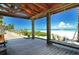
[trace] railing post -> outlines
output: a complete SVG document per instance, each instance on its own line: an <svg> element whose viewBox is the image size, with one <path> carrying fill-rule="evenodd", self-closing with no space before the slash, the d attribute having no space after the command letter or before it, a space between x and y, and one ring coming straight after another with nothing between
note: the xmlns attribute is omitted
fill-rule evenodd
<svg viewBox="0 0 79 59"><path fill-rule="evenodd" d="M47 13L47 44L48 44L52 43L50 42L51 38L51 22L50 13Z"/></svg>
<svg viewBox="0 0 79 59"><path fill-rule="evenodd" d="M35 27L34 23L34 19L32 19L32 39L36 38L35 37L35 31L34 27Z"/></svg>

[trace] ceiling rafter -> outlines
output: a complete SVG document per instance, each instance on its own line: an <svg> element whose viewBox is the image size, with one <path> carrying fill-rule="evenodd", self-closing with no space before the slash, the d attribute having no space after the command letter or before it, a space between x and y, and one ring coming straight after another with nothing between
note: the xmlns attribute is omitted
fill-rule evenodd
<svg viewBox="0 0 79 59"><path fill-rule="evenodd" d="M44 17L48 14L46 13L54 14L65 10L79 6L79 4L78 3L74 4L76 3L62 3L64 4L60 3L49 3L51 4L47 3L37 3L39 4L35 3L18 3L12 4L8 3L4 4L4 2L1 6L0 4L0 9L3 9L0 11L1 13L3 15L16 17L25 18L35 19ZM4 12L6 11L1 12L3 10L9 11L6 13ZM21 15L21 13L25 14L26 15ZM5 6L4 7L4 5L5 5ZM18 13L19 13L19 14L18 15Z"/></svg>
<svg viewBox="0 0 79 59"><path fill-rule="evenodd" d="M0 9L4 9L3 10L9 11L9 9L2 6L0 6Z"/></svg>
<svg viewBox="0 0 79 59"><path fill-rule="evenodd" d="M3 7L5 6L0 6L0 8L7 11L7 12L14 13L15 10L10 9L12 8Z"/></svg>
<svg viewBox="0 0 79 59"><path fill-rule="evenodd" d="M16 5L12 6L14 4L10 4L4 3L5 6L9 8L9 12L11 12L15 13L19 11L21 10L19 9L18 9L18 7ZM17 7L16 9L15 7L16 7Z"/></svg>
<svg viewBox="0 0 79 59"><path fill-rule="evenodd" d="M9 11L12 11L10 6L9 5L10 8L6 8L2 6L0 6L1 9L5 10L10 13L12 12ZM14 10L12 10L16 12L18 10L24 14L26 13L24 11L20 11L22 10L18 8ZM15 14L16 15L18 13L12 13Z"/></svg>
<svg viewBox="0 0 79 59"><path fill-rule="evenodd" d="M27 19L31 19L30 18L29 16L24 16L11 13L7 12L2 12L1 10L0 15L1 15L14 17Z"/></svg>
<svg viewBox="0 0 79 59"><path fill-rule="evenodd" d="M75 4L71 3L73 4L69 3L71 4L63 4L63 7L61 3L59 6L58 6L54 8L52 8L46 11L40 13L36 15L31 17L33 19L41 18L46 16L48 12L49 13L54 14L59 12L64 11L64 7L66 11L68 9L75 7L75 6L79 6L79 4Z"/></svg>
<svg viewBox="0 0 79 59"><path fill-rule="evenodd" d="M8 7L9 8L10 8L9 4L5 3L3 4Z"/></svg>
<svg viewBox="0 0 79 59"><path fill-rule="evenodd" d="M44 17L50 9L49 9L36 15L31 17L33 19L41 18L42 15ZM62 4L57 7L57 8L61 6ZM53 7L51 9L55 9ZM55 6L55 8L56 8L56 7Z"/></svg>
<svg viewBox="0 0 79 59"><path fill-rule="evenodd" d="M10 4L5 3L3 4L9 8L9 9L13 7L10 6ZM16 9L15 7L16 12L18 9L19 11L18 7L16 5L14 6L17 7Z"/></svg>
<svg viewBox="0 0 79 59"><path fill-rule="evenodd" d="M55 7L61 3L52 3L54 4L50 3L45 4L49 7L48 8L49 10L52 6L52 9L55 5ZM63 4L62 2L61 4Z"/></svg>
<svg viewBox="0 0 79 59"><path fill-rule="evenodd" d="M15 7L17 7L16 9L12 9L13 10L17 13L18 12L25 14L29 16L30 14L26 14L26 11L20 7L18 4L15 4ZM10 11L12 7L10 6ZM11 4L10 4L11 5Z"/></svg>
<svg viewBox="0 0 79 59"><path fill-rule="evenodd" d="M28 11L22 8L19 8L22 10L19 10L29 16L32 16L32 14L29 14Z"/></svg>
<svg viewBox="0 0 79 59"><path fill-rule="evenodd" d="M26 5L29 9L33 11L37 14L37 13L41 13L40 12L34 9L27 4Z"/></svg>
<svg viewBox="0 0 79 59"><path fill-rule="evenodd" d="M33 10L29 8L22 4L21 5L22 9L32 11L31 14L32 12L32 17L35 13L36 14L38 13Z"/></svg>
<svg viewBox="0 0 79 59"><path fill-rule="evenodd" d="M25 6L26 9L28 9L32 10L35 14L39 13L39 12L29 7L27 3Z"/></svg>
<svg viewBox="0 0 79 59"><path fill-rule="evenodd" d="M29 3L30 4L27 4L30 8L38 12L39 14L42 10L40 8L33 4Z"/></svg>
<svg viewBox="0 0 79 59"><path fill-rule="evenodd" d="M15 4L20 6L18 8L17 10L19 10L25 14L31 17L32 16L33 16L38 13L34 11L36 10L33 10L30 8L25 7L25 5L21 3L22 4Z"/></svg>
<svg viewBox="0 0 79 59"><path fill-rule="evenodd" d="M21 6L21 7L18 8L19 11L27 15L27 16L31 16L30 17L34 15L34 13L32 13L30 9L25 10L27 9L25 8ZM29 11L30 11L30 12L29 13Z"/></svg>
<svg viewBox="0 0 79 59"><path fill-rule="evenodd" d="M48 8L49 7L43 4L34 3L34 5L35 5L40 8L44 10L47 10Z"/></svg>

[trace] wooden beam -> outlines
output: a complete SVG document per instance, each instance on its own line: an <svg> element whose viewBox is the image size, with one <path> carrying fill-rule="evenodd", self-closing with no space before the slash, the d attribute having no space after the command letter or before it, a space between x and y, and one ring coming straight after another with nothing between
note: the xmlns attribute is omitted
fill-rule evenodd
<svg viewBox="0 0 79 59"><path fill-rule="evenodd" d="M35 31L34 27L35 27L34 23L34 19L32 19L32 39L36 38L35 37Z"/></svg>
<svg viewBox="0 0 79 59"><path fill-rule="evenodd" d="M30 8L28 4L27 5L26 3L25 8L30 10L33 11L34 14L40 13L35 10L31 8ZM23 5L24 5L24 4L23 3Z"/></svg>
<svg viewBox="0 0 79 59"><path fill-rule="evenodd" d="M12 11L11 7L8 7L0 6L0 8L7 11L8 12L13 13L15 13L19 10L13 9ZM4 5L6 5L5 3Z"/></svg>
<svg viewBox="0 0 79 59"><path fill-rule="evenodd" d="M40 8L44 10L47 10L48 8L48 6L45 6L43 3L43 6L40 2L40 4L36 3L33 4Z"/></svg>
<svg viewBox="0 0 79 59"><path fill-rule="evenodd" d="M22 18L26 19L30 19L30 17L26 16L24 16L20 15L22 16L11 13L5 12L0 11L0 15L8 16L13 17Z"/></svg>
<svg viewBox="0 0 79 59"><path fill-rule="evenodd" d="M4 9L3 10L9 11L9 9L2 6L0 6L0 9Z"/></svg>
<svg viewBox="0 0 79 59"><path fill-rule="evenodd" d="M47 13L47 44L50 44L51 36L51 18L50 13Z"/></svg>
<svg viewBox="0 0 79 59"><path fill-rule="evenodd" d="M18 4L12 5L14 4L9 4L9 5L4 3L4 5L8 7L8 8L1 6L0 7L1 8L8 11L8 12L13 13L17 13L18 11L28 15L29 16L31 15L29 14L28 14L26 10L22 9L21 10L21 6L19 7L17 7ZM17 8L14 7L16 6ZM10 5L12 6L9 6ZM13 9L12 10L12 8L13 8Z"/></svg>
<svg viewBox="0 0 79 59"><path fill-rule="evenodd" d="M29 8L23 4L20 4L20 5L22 8L21 9L24 9L27 12L28 9L30 12L32 12L32 13L30 13L31 15L34 15L38 13L33 10L31 8ZM29 14L29 13L28 14Z"/></svg>
<svg viewBox="0 0 79 59"><path fill-rule="evenodd" d="M67 10L71 8L73 8L79 6L79 4L75 3L76 4L72 3L68 4L69 3L65 4L61 5L63 4L61 4L58 6L54 8L53 7L50 9L46 11L40 13L36 15L31 17L31 19L35 19L45 17L49 11L51 14L56 14L56 13L64 11L64 9Z"/></svg>
<svg viewBox="0 0 79 59"><path fill-rule="evenodd" d="M79 7L77 7L78 19L78 33L77 38L79 43Z"/></svg>
<svg viewBox="0 0 79 59"><path fill-rule="evenodd" d="M12 8L8 5L10 4L4 3L5 6L9 8Z"/></svg>
<svg viewBox="0 0 79 59"><path fill-rule="evenodd" d="M17 13L17 11L18 11L23 13L30 17L31 17L31 15L27 13L19 3L15 3L17 4L14 6L18 7L15 9Z"/></svg>
<svg viewBox="0 0 79 59"><path fill-rule="evenodd" d="M39 13L43 10L41 9L35 5L30 3L28 4L27 5L33 10L34 10L38 12ZM31 6L32 7L30 7L30 6Z"/></svg>
<svg viewBox="0 0 79 59"><path fill-rule="evenodd" d="M60 5L54 8L52 6L52 8L40 13L36 15L31 17L33 19L41 18L46 16L49 11L63 6L62 5L61 3Z"/></svg>

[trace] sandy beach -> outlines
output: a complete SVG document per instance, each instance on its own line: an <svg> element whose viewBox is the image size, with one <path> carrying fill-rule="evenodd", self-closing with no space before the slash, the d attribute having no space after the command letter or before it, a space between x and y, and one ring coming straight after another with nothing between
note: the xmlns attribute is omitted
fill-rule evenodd
<svg viewBox="0 0 79 59"><path fill-rule="evenodd" d="M77 32L75 33L75 31L72 32L72 31L51 31L51 38L52 38L52 34L54 34L62 37L64 37L69 39L72 40L72 39L75 40L77 39ZM11 33L11 35L15 35L15 37L14 38L17 37L18 38L18 37L25 37L23 35L20 35L12 32L9 32L7 31L8 34L4 36L7 37ZM47 36L35 36L36 37L47 39ZM11 38L13 38L13 37L10 36L9 38L11 39ZM41 32L46 32L46 31L41 31ZM76 36L74 37L74 35ZM73 37L75 38L73 39ZM12 37L10 38L10 37Z"/></svg>
<svg viewBox="0 0 79 59"><path fill-rule="evenodd" d="M15 39L26 37L27 39L27 36L17 34L13 32L6 31L5 38L6 40L10 40ZM70 38L68 39L72 40L73 37L75 32L69 32L63 31L65 32L61 31L53 31L50 33L56 34L60 36ZM71 42L71 41L67 41L67 43L71 43L79 45L79 43L75 42L77 41ZM47 39L47 36L34 36L40 38ZM75 40L77 39L77 33L76 33L74 41ZM44 32L46 31L42 31L40 32ZM51 36L52 38L52 35Z"/></svg>
<svg viewBox="0 0 79 59"><path fill-rule="evenodd" d="M74 40L78 39L77 38L77 31L76 34L75 33L75 31L51 31L51 35L54 34L64 37L68 38L69 39L73 39L74 35L76 35L75 36ZM40 31L43 32L47 32L45 31Z"/></svg>

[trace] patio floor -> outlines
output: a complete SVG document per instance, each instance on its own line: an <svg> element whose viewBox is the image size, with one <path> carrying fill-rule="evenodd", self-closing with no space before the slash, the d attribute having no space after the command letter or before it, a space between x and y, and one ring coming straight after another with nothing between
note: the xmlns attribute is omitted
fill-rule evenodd
<svg viewBox="0 0 79 59"><path fill-rule="evenodd" d="M46 44L46 40L37 39L37 38L33 40L34 39L32 39L19 38L15 39L12 39L7 41L7 47L8 55L75 55L79 53L74 52L72 48L65 47L65 48L62 46L55 44L51 44L53 45L49 46ZM66 48L67 48L67 49L66 50ZM72 50L71 51L71 49L72 49Z"/></svg>

